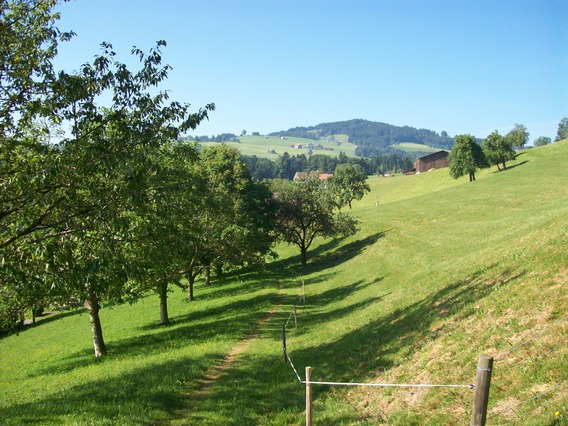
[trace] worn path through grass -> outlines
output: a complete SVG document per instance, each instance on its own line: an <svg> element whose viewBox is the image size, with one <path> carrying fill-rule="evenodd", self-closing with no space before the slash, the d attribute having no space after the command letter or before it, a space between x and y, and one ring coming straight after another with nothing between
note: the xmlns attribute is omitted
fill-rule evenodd
<svg viewBox="0 0 568 426"><path fill-rule="evenodd" d="M191 391L191 395L187 394L184 397L190 400L187 407L175 413L174 418L171 423L172 425L181 424L187 424L192 411L203 401L211 396L211 388L237 361L240 356L248 351L255 341L261 337L260 333L265 325L271 320L280 306L280 299L283 293L280 288L274 304L266 314L249 332L243 339L239 341L221 361L206 372L203 377L199 382L196 390Z"/></svg>

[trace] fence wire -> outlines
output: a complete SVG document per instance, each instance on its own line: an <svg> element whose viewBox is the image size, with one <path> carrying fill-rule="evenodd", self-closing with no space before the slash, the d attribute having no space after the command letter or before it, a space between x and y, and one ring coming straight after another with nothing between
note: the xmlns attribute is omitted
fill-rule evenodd
<svg viewBox="0 0 568 426"><path fill-rule="evenodd" d="M512 348L500 356L494 359L497 361L504 359L504 358L517 350L527 344L536 340L548 332L559 324L567 320L568 320L568 315L559 319L554 322L549 326L542 330L537 333L530 338L516 345Z"/></svg>

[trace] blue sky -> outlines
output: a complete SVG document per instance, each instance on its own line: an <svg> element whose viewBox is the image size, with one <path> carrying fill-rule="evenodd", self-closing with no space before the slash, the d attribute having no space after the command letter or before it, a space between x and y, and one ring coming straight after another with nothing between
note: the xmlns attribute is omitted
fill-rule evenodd
<svg viewBox="0 0 568 426"><path fill-rule="evenodd" d="M248 132L266 133L295 127L356 118L448 132L450 136L467 133L483 138L496 129L503 135L519 122L529 129L531 141L539 136L555 137L559 121L568 114L568 2L564 0L375 0L289 0L160 0L73 0L59 7L61 14L59 29L76 31L77 35L72 41L61 46L56 66L69 70L76 69L99 53L99 44L104 41L112 43L121 61L131 64L130 49L134 45L146 51L162 38L168 45L163 51L163 61L173 67L162 89L171 90L171 98L191 104L194 111L212 101L217 109L193 134L202 135Z"/></svg>

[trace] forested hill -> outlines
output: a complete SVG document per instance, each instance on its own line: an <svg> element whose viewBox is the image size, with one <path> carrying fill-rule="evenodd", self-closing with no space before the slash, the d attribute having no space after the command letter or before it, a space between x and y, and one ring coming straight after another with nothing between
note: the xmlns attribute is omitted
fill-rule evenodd
<svg viewBox="0 0 568 426"><path fill-rule="evenodd" d="M407 126L402 127L379 122L374 122L361 119L353 119L353 120L325 123L309 127L296 127L288 130L271 133L270 135L308 138L317 140L323 137L342 134L349 136L349 142L357 146L356 154L365 157L370 157L390 152L392 151L391 145L403 142L412 142L442 149L451 149L454 140L443 131L441 135L431 130L414 128Z"/></svg>

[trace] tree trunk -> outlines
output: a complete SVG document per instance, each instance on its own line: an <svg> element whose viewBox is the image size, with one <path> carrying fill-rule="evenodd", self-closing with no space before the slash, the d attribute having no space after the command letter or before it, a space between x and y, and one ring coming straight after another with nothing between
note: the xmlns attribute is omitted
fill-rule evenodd
<svg viewBox="0 0 568 426"><path fill-rule="evenodd" d="M220 263L219 263L215 265L216 275L216 276L220 280L223 275L223 265Z"/></svg>
<svg viewBox="0 0 568 426"><path fill-rule="evenodd" d="M205 287L209 287L211 284L211 268L210 266L206 266L205 268L204 281L204 285Z"/></svg>
<svg viewBox="0 0 568 426"><path fill-rule="evenodd" d="M163 283L165 284L160 285L159 291L160 303L160 323L161 325L165 325L169 324L168 310L167 297L167 287L168 287L167 283Z"/></svg>
<svg viewBox="0 0 568 426"><path fill-rule="evenodd" d="M470 182L475 181L475 174L471 172L469 174L469 180Z"/></svg>
<svg viewBox="0 0 568 426"><path fill-rule="evenodd" d="M104 342L101 324L99 315L100 307L97 296L92 292L84 303L84 305L88 310L93 338L94 353L97 358L102 356L106 354L107 350Z"/></svg>
<svg viewBox="0 0 568 426"><path fill-rule="evenodd" d="M194 286L194 277L192 273L191 272L187 274L188 286L188 302L195 301L193 288Z"/></svg>
<svg viewBox="0 0 568 426"><path fill-rule="evenodd" d="M301 250L301 262L302 266L306 266L307 262L307 249L303 248Z"/></svg>

